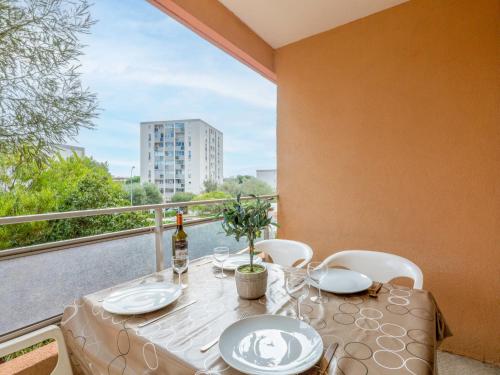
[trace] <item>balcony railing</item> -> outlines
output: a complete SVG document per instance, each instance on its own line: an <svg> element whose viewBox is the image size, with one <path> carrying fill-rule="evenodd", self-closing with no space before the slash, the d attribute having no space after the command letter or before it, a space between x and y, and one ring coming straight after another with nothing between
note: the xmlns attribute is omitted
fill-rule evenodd
<svg viewBox="0 0 500 375"><path fill-rule="evenodd" d="M155 269L159 272L165 266L164 247L165 236L176 227L174 223L164 224L163 219L163 210L172 208L223 204L231 199L182 202L76 211L7 217L0 217L0 226L49 220L66 219L141 211L154 211L155 225L48 243L9 249L0 251L0 268L6 260L4 268L7 272L3 272L6 279L2 283L6 286L7 279L16 284L12 290L4 288L5 300L0 312L0 319L3 315L4 328L0 328L0 343L48 325L58 322L61 316L59 308L48 309L34 317L27 313L25 317L15 320L15 324L7 324L6 320L12 318L8 304L15 305L17 300L29 295L32 287L47 294L59 292L56 284L62 280L51 280L55 285L45 287L37 284L39 279L49 279L53 269L64 269L68 260L76 264L76 273L80 267L73 257L80 259L87 259L92 256L101 257L108 250L115 253L106 257L107 261L113 263L115 254L137 258L147 264L138 266L131 274L133 278L150 273ZM184 225L188 227L199 226L196 242L203 243L210 231L213 235L213 226L208 224L221 220L215 217L205 217L186 221ZM79 285L80 292L74 293L83 295L93 291L83 285ZM122 278L128 274L109 278L115 283L126 281ZM83 282L79 277L73 273L69 282ZM278 195L266 195L258 198L270 200L276 199ZM71 251L71 253L62 252L55 255L43 254L61 250ZM105 246L92 246L96 244L116 240ZM50 295L37 296L43 300L50 299ZM91 287L101 289L105 287L97 283ZM42 254L31 261L25 258ZM27 276L15 277L22 272L26 272ZM72 298L80 297L71 293L66 293ZM71 301L59 302L58 307ZM5 332L5 326L11 327L9 332ZM255 198L245 197L241 200L250 200ZM36 276L44 272L49 275ZM268 231L263 238L269 238ZM81 251L85 245L85 254ZM154 257L150 252L154 249ZM205 254L195 254L200 257ZM16 288L21 289L16 293ZM69 281L65 277L64 282ZM52 289L47 293L46 289Z"/></svg>

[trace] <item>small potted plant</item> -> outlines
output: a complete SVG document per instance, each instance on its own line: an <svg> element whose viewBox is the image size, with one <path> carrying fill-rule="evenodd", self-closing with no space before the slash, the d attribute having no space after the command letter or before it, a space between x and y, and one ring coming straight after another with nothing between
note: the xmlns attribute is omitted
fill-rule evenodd
<svg viewBox="0 0 500 375"><path fill-rule="evenodd" d="M236 199L224 205L221 211L222 223L222 227L227 236L234 236L238 242L243 236L248 240L249 256L249 263L238 267L235 271L235 277L237 290L240 297L246 299L256 299L261 297L266 293L267 285L267 268L263 265L258 265L254 264L255 247L254 248L255 240L260 237L262 231L270 225L277 226L268 215L271 205L268 201L264 201L254 196L254 200L246 202L242 202L239 194Z"/></svg>

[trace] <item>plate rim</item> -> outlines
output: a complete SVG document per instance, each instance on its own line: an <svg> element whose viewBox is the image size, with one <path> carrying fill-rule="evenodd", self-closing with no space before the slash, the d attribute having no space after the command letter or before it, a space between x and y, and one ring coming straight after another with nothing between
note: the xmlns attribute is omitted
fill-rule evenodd
<svg viewBox="0 0 500 375"><path fill-rule="evenodd" d="M366 288L353 290L354 291L333 291L330 289L325 289L323 288L314 281L310 280L313 286L322 290L323 291L336 294L350 294L362 292L369 289L372 284L373 284L373 280L370 277L363 273L358 271L342 268L329 268L329 270L327 271L334 270L349 271L347 272L358 274L367 279L371 282L370 283Z"/></svg>
<svg viewBox="0 0 500 375"><path fill-rule="evenodd" d="M113 314L124 315L133 315L144 314L155 311L159 310L177 301L182 294L182 288L175 283L170 282L166 281L159 281L151 283L140 284L117 290L111 293L104 299L102 303L102 307L105 311ZM155 285L155 284L166 285L173 285L176 291L174 292L175 298L167 303L163 303L155 307L152 307L144 310L132 312L125 312L122 310L117 310L109 307L108 299L119 293L132 289L137 288L143 288L143 287Z"/></svg>
<svg viewBox="0 0 500 375"><path fill-rule="evenodd" d="M238 320L234 322L224 329L219 338L218 346L219 354L226 364L235 369L245 374L252 375L267 375L271 374L280 375L287 375L299 373L306 371L315 366L316 363L322 358L323 354L323 339L317 330L314 329L311 325L306 322L300 321L294 318L282 315L268 314L257 314ZM287 320L297 321L306 325L316 334L322 344L317 354L317 358L311 362L313 364L304 366L304 368L300 368L296 369L289 373L281 371L274 370L262 371L246 372L244 369L236 367L224 358L221 348L221 342L223 342L223 337L224 333L234 326L244 321L252 319L261 319L266 317L269 318L277 318Z"/></svg>

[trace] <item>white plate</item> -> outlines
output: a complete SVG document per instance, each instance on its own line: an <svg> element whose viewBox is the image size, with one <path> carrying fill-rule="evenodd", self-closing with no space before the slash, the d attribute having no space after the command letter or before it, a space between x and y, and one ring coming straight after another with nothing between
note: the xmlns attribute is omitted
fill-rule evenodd
<svg viewBox="0 0 500 375"><path fill-rule="evenodd" d="M229 256L224 263L224 270L233 271L240 266L245 264L249 264L250 259L249 254L234 254ZM263 259L257 256L254 256L254 261L253 259L254 264L261 264ZM212 264L217 268L221 268L221 263L214 259Z"/></svg>
<svg viewBox="0 0 500 375"><path fill-rule="evenodd" d="M111 313L126 315L140 314L154 311L162 308L174 302L181 295L182 290L178 285L166 282L158 282L154 283L150 283L119 290L109 295L103 302L103 309Z"/></svg>
<svg viewBox="0 0 500 375"><path fill-rule="evenodd" d="M219 350L224 361L232 367L246 374L269 375L269 374L278 375L295 374L300 373L314 366L322 356L323 344L320 335L309 325L299 320L284 316L274 315L260 315L237 321L224 330L220 337L219 344Z"/></svg>
<svg viewBox="0 0 500 375"><path fill-rule="evenodd" d="M360 292L368 289L373 283L371 279L367 276L358 272L344 269L333 268L328 270L327 274L320 283L321 290L338 294L347 294ZM311 285L317 287L317 283L311 280Z"/></svg>

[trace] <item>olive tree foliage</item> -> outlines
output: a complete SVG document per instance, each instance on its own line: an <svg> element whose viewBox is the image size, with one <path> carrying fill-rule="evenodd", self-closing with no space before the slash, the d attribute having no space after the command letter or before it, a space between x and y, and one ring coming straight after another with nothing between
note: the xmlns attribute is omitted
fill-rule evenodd
<svg viewBox="0 0 500 375"><path fill-rule="evenodd" d="M227 236L233 236L238 241L242 238L247 238L249 245L249 256L250 272L253 272L253 261L255 249L254 245L256 240L267 227L272 226L277 226L277 223L273 222L268 213L271 208L270 202L266 200L262 200L253 195L254 200L246 202L241 201L241 197L239 193L235 199L225 204L218 212L218 216L222 218L222 228Z"/></svg>
<svg viewBox="0 0 500 375"><path fill-rule="evenodd" d="M187 202L192 200L197 196L193 193L189 192L177 192L171 197L170 201L173 202ZM189 214L189 206L182 206L178 208L185 214ZM173 216L173 210L169 211L171 216Z"/></svg>
<svg viewBox="0 0 500 375"><path fill-rule="evenodd" d="M0 0L0 154L20 154L26 160L33 159L41 162L46 160L51 153L55 144L64 143L76 136L81 128L94 128L93 120L97 115L98 108L96 96L81 85L78 60L82 53L83 46L78 39L82 34L87 34L94 22L91 17L87 0Z"/></svg>
<svg viewBox="0 0 500 375"><path fill-rule="evenodd" d="M132 196L132 205L158 204L163 202L163 198L157 186L151 183L142 183L144 184L136 183L127 183L123 185L125 194L123 198L129 200Z"/></svg>
<svg viewBox="0 0 500 375"><path fill-rule="evenodd" d="M216 182L212 180L205 180L203 183L204 189L204 193L209 193L217 191L218 187L217 182Z"/></svg>
<svg viewBox="0 0 500 375"><path fill-rule="evenodd" d="M176 192L171 198L171 202L186 202L190 201L196 196L194 193L186 192Z"/></svg>
<svg viewBox="0 0 500 375"><path fill-rule="evenodd" d="M224 179L223 184L219 186L219 190L229 193L231 196L236 197L239 193L241 196L256 195L256 196L263 195L270 195L274 193L273 189L267 183L256 178L252 176L243 176L237 175L239 176Z"/></svg>
<svg viewBox="0 0 500 375"><path fill-rule="evenodd" d="M221 208L217 205L197 205L191 207L192 211L197 213L197 215L202 216L208 217L212 216L217 215ZM204 193L196 196L191 200L196 201L217 200L220 199L228 199L232 196L225 192L217 191L212 191L214 192Z"/></svg>

